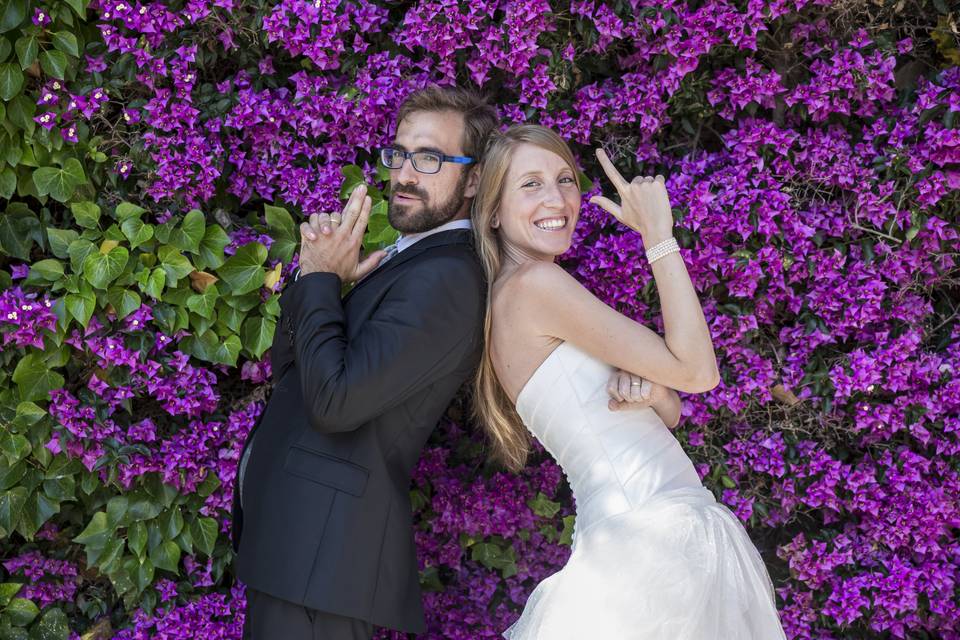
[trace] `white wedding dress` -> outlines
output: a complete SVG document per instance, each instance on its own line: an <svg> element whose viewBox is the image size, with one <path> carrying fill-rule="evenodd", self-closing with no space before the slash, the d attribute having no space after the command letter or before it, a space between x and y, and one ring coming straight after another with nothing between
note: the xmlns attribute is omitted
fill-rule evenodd
<svg viewBox="0 0 960 640"><path fill-rule="evenodd" d="M692 464L672 434L651 408L615 412L609 411L606 384L612 368L564 342L538 368L518 396L517 411L526 425L563 468L573 492L577 509L572 553L565 567L536 586L520 618L503 635L512 640L776 640L785 638L776 610L771 582L760 556L738 519L703 486Z"/></svg>

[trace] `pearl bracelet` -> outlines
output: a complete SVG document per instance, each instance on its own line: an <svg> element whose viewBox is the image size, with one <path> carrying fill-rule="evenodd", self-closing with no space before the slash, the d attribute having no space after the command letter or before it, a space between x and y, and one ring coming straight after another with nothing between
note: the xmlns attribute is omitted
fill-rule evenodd
<svg viewBox="0 0 960 640"><path fill-rule="evenodd" d="M672 253L679 252L680 248L675 238L671 237L646 250L646 255L648 262L651 265L658 260Z"/></svg>

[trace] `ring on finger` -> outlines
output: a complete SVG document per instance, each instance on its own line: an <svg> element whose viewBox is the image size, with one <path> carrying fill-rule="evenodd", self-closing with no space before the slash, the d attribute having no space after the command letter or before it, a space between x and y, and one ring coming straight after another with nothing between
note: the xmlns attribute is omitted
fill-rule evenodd
<svg viewBox="0 0 960 640"><path fill-rule="evenodd" d="M342 215L340 214L330 214L330 223L338 225L342 223Z"/></svg>
<svg viewBox="0 0 960 640"><path fill-rule="evenodd" d="M643 382L641 381L633 381L632 383L631 381L631 386L638 387L642 386Z"/></svg>

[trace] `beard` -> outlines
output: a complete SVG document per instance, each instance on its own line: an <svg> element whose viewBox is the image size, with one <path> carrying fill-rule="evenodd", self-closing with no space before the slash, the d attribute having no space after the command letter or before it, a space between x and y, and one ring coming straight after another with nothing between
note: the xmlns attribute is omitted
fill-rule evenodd
<svg viewBox="0 0 960 640"><path fill-rule="evenodd" d="M450 197L445 201L433 204L425 190L415 185L402 186L398 185L392 189L388 205L388 221L393 228L404 234L420 233L428 231L448 222L460 212L467 199L463 194L469 173L465 171L460 177ZM408 205L399 204L394 200L397 194L404 194L420 198L421 209L417 213L412 213Z"/></svg>

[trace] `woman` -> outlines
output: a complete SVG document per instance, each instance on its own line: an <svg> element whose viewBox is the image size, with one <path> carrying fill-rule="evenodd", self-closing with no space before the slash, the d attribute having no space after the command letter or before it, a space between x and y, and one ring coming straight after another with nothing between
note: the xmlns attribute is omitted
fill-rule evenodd
<svg viewBox="0 0 960 640"><path fill-rule="evenodd" d="M784 637L775 607L772 588L762 560L736 517L704 488L687 456L652 407L631 411L612 411L606 382L618 368L666 387L694 394L712 389L719 379L712 343L697 296L672 235L673 219L663 177L625 180L601 150L597 157L620 195L622 205L600 196L590 200L639 233L660 294L665 326L665 338L607 307L553 262L569 248L581 202L575 161L567 145L552 130L522 124L493 139L488 148L473 211L474 228L489 282L485 351L476 383L476 406L497 457L513 470L523 466L529 447L527 428L557 460L567 476L578 506L571 558L563 569L536 586L519 620L503 634L511 639L771 640Z"/></svg>

